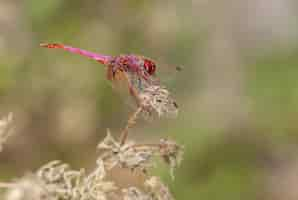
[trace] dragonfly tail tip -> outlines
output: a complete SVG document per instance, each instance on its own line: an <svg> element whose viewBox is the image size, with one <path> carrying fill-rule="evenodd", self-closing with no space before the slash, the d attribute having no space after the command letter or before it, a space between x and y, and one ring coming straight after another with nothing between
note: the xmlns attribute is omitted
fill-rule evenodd
<svg viewBox="0 0 298 200"><path fill-rule="evenodd" d="M62 44L52 43L40 43L39 45L40 47L49 48L63 48L63 45Z"/></svg>

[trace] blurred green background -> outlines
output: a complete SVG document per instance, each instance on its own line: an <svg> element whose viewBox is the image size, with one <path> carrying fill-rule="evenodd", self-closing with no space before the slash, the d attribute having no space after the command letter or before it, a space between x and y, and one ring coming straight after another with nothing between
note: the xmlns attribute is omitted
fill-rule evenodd
<svg viewBox="0 0 298 200"><path fill-rule="evenodd" d="M130 137L141 142L155 141L162 137L169 137L185 145L185 156L181 167L177 170L175 181L171 181L168 172L162 165L155 170L169 185L177 199L210 199L214 200L253 199L298 199L298 15L298 3L294 0L187 0L183 1L175 0L152 1L134 0L25 0L0 0L0 110L3 115L10 111L14 112L17 131L5 146L0 156L0 180L10 180L38 167L51 160L57 159L70 163L76 168L94 165L97 144L105 135L108 127L116 137L124 125L131 110L106 80L104 67L93 61L58 50L39 49L40 42L59 42L105 54L114 55L129 53L141 54L154 59L159 63L157 73L173 94L180 106L180 113L178 119L159 119L152 122L140 121L135 129L131 130ZM171 66L183 66L181 73L171 73Z"/></svg>

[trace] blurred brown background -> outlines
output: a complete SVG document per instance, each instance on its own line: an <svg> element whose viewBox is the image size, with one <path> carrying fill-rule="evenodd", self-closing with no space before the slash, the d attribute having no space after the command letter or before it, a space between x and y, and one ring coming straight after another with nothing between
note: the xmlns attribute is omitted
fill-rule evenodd
<svg viewBox="0 0 298 200"><path fill-rule="evenodd" d="M180 105L180 116L176 119L160 119L153 122L140 121L130 136L139 141L152 141L162 137L169 137L185 145L186 152L184 162L177 172L175 182L171 181L166 169L160 166L154 171L168 182L177 199L250 199L298 199L298 122L298 3L294 0L188 0L184 1L102 0L0 0L0 110L3 115L10 111L15 113L16 133L9 140L0 156L0 180L10 180L55 158L70 163L76 168L87 166L92 167L96 156L96 145L104 136L108 127L116 137L125 123L128 115L131 111L119 95L113 91L105 76L104 68L94 61L60 51L52 51L39 48L40 42L59 42L101 53L114 55L129 53L145 55L169 66L183 66L182 73L160 73L160 77L171 91ZM164 70L161 63L158 69Z"/></svg>

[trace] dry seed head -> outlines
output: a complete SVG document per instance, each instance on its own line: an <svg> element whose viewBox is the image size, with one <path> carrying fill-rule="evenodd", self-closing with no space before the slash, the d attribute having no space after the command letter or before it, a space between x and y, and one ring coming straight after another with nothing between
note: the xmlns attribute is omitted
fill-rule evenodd
<svg viewBox="0 0 298 200"><path fill-rule="evenodd" d="M105 139L98 145L98 149L104 150L103 154L101 155L101 159L103 159L106 167L108 168L106 169L111 169L117 165L121 167L133 169L139 168L142 169L146 169L151 166L152 162L151 158L154 154L154 150L151 147L139 149L134 147L135 143L131 141L127 141L126 143L122 145L118 142L111 136L109 132L108 133Z"/></svg>
<svg viewBox="0 0 298 200"><path fill-rule="evenodd" d="M165 88L161 86L157 85L153 85L146 88L145 89L139 96L140 100L141 98L141 103L144 108L144 111L148 111L150 112L155 111L158 115L160 118L161 116L176 117L178 114L178 107L176 103L172 98L170 95L169 91Z"/></svg>

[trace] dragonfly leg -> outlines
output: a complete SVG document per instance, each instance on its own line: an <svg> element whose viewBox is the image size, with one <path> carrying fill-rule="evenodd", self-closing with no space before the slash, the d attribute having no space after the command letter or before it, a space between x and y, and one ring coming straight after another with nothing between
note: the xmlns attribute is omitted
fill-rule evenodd
<svg viewBox="0 0 298 200"><path fill-rule="evenodd" d="M106 77L107 75L107 79L113 81L111 80L115 80L115 77L118 70L121 70L122 71L121 67L117 65L111 64L109 66L108 64L107 72Z"/></svg>
<svg viewBox="0 0 298 200"><path fill-rule="evenodd" d="M113 75L112 70L110 64L107 68L106 74L106 78L109 80L113 80Z"/></svg>

